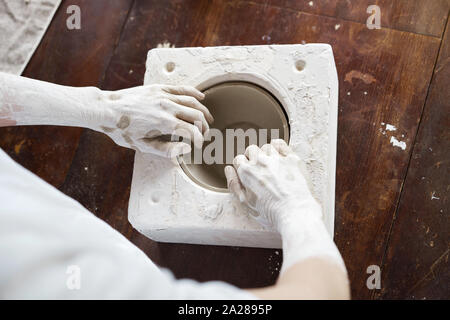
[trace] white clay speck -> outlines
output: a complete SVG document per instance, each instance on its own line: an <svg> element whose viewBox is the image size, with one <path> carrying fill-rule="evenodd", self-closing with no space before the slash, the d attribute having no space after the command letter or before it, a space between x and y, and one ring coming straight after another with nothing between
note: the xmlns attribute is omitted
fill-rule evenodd
<svg viewBox="0 0 450 320"><path fill-rule="evenodd" d="M397 129L394 125L388 124L386 124L386 130L389 131L396 131Z"/></svg>
<svg viewBox="0 0 450 320"><path fill-rule="evenodd" d="M407 149L406 148L406 143L404 141L400 141L398 140L393 136L391 136L390 142L394 147L398 147L402 149L403 150Z"/></svg>

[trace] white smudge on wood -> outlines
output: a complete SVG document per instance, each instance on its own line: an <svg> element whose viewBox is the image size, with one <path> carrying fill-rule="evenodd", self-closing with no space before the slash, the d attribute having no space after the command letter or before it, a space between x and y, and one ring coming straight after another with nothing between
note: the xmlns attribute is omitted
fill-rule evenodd
<svg viewBox="0 0 450 320"><path fill-rule="evenodd" d="M406 148L406 142L402 141L398 141L393 135L390 140L390 142L393 146L401 148L403 150L407 149Z"/></svg>

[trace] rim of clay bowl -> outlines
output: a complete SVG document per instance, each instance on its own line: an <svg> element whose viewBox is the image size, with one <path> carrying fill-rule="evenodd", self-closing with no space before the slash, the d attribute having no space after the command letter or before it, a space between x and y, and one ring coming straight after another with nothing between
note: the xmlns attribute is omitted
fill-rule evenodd
<svg viewBox="0 0 450 320"><path fill-rule="evenodd" d="M284 139L289 145L290 133L290 128L287 113L285 109L279 100L267 89L257 84L251 82L243 81L224 81L210 86L202 91L206 97L207 92L217 89L222 86L245 86L255 88L274 102L276 112L277 112L281 120L284 131ZM218 187L207 184L194 176L188 166L184 162L182 156L178 156L177 159L179 164L183 171L193 182L202 187L208 190L223 193L229 193L229 188L224 188Z"/></svg>

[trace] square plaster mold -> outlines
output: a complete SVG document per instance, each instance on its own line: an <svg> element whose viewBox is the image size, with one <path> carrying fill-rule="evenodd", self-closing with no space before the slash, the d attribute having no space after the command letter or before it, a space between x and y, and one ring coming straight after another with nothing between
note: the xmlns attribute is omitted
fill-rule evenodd
<svg viewBox="0 0 450 320"><path fill-rule="evenodd" d="M280 102L288 115L290 127L290 145L305 163L309 171L313 194L322 206L327 230L333 236L337 124L338 82L335 64L331 46L327 44L307 44L300 45L227 46L221 47L175 48L163 48L153 49L148 52L144 84L190 85L202 90L225 81L244 81L256 84L271 92ZM277 248L281 248L281 237L276 231L265 229L249 216L249 210L230 194L211 191L196 184L188 177L176 162L155 155L136 152L128 215L130 223L140 232L154 241L182 243Z"/></svg>

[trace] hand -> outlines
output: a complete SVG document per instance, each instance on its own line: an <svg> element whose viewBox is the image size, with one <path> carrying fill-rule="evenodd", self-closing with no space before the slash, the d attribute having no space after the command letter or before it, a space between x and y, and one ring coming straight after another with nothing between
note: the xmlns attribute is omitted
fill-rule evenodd
<svg viewBox="0 0 450 320"><path fill-rule="evenodd" d="M98 129L111 137L117 144L147 153L151 153L171 158L191 151L190 145L184 142L171 141L171 135L175 135L193 142L195 146L200 147L204 141L203 134L209 127L208 123L212 123L213 118L207 108L198 101L204 99L204 94L192 87L186 86L149 85L114 91L102 91L101 95L105 113L104 122Z"/></svg>
<svg viewBox="0 0 450 320"><path fill-rule="evenodd" d="M234 194L243 202L258 213L257 220L267 226L273 226L278 229L281 224L289 220L289 215L300 215L304 212L312 213L321 217L320 206L313 197L308 186L302 161L288 146L283 140L277 139L259 148L255 145L248 146L244 155L238 155L233 162L233 166L225 167L225 173L230 191Z"/></svg>
<svg viewBox="0 0 450 320"><path fill-rule="evenodd" d="M325 259L339 266L344 272L345 277L346 269L342 257L323 223L321 208L318 202L313 198L308 185L308 180L305 176L306 171L301 160L287 145L283 140L276 139L258 149L256 145L249 146L246 150L244 155L238 155L233 162L233 166L225 166L225 174L227 178L229 189L243 202L247 204L260 215L255 218L265 226L274 227L281 235L283 246L283 263L281 271L282 275L293 266L303 261L313 258Z"/></svg>

